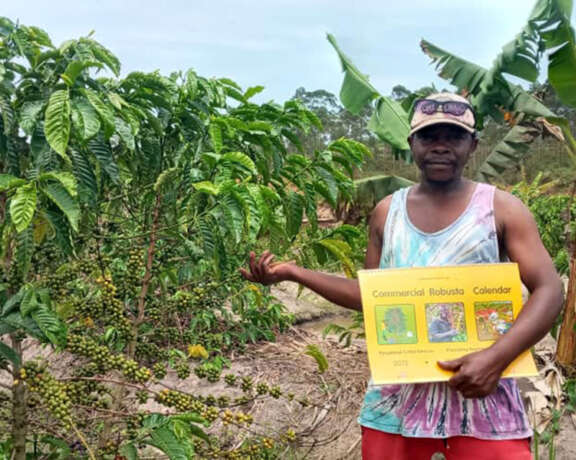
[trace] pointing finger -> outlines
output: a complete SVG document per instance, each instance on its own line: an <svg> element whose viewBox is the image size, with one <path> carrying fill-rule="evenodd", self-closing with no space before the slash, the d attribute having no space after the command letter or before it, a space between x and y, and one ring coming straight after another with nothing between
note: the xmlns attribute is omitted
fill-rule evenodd
<svg viewBox="0 0 576 460"><path fill-rule="evenodd" d="M244 268L241 268L239 269L243 277L248 280L253 282L257 282L256 281L252 274L248 273Z"/></svg>
<svg viewBox="0 0 576 460"><path fill-rule="evenodd" d="M264 271L268 272L270 269L270 264L275 257L275 255L271 253L266 256L262 263L263 272Z"/></svg>
<svg viewBox="0 0 576 460"><path fill-rule="evenodd" d="M254 272L255 260L255 253L252 251L250 251L249 256L249 264L251 272Z"/></svg>

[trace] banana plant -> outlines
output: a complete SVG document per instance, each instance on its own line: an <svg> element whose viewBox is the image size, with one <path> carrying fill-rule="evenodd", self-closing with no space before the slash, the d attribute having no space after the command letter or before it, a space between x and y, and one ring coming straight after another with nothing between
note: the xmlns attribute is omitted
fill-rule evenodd
<svg viewBox="0 0 576 460"><path fill-rule="evenodd" d="M529 151L526 147L535 138L525 134L533 131L536 120L542 118L559 125L563 130L569 146L575 143L565 123L543 104L520 86L512 84L505 78L506 73L534 83L538 79L540 62L545 52L549 51L548 79L564 103L573 104L576 91L576 43L570 21L572 10L572 1L554 0L537 0L526 25L513 41L507 44L496 58L492 67L487 69L452 54L425 40L421 40L421 49L432 59L440 76L449 81L462 93L468 96L478 115L480 127L487 116L500 123L510 118L524 117L524 126L514 126L511 132L487 159L478 174L480 180L490 180L496 173L519 161ZM345 107L353 112L375 101L375 111L369 127L384 141L396 148L407 149L404 140L409 132L408 123L409 108L379 94L369 81L340 50L334 38L329 34L328 39L339 55L345 74L340 96Z"/></svg>
<svg viewBox="0 0 576 460"><path fill-rule="evenodd" d="M426 93L413 92L399 101L383 95L370 83L368 76L361 73L339 47L334 36L328 33L327 38L339 57L344 75L344 79L340 93L340 99L344 107L353 114L357 114L368 107L373 111L367 127L372 132L381 140L392 147L393 153L396 157L402 158L407 162L411 162L411 156L407 139L410 131L409 114L412 103L416 98L423 97ZM374 204L385 196L382 192L391 193L412 183L406 179L393 176L379 176L355 181L354 186L355 191L351 203L342 202L339 206L340 210L345 209L348 218L368 215L371 210L367 205Z"/></svg>
<svg viewBox="0 0 576 460"><path fill-rule="evenodd" d="M519 86L511 84L505 77L506 73L534 83L540 74L540 63L546 51L550 50L548 58L548 79L562 101L572 106L576 92L576 43L570 21L572 10L572 1L550 0L537 0L525 26L515 38L503 48L489 70L452 54L425 40L421 40L421 49L432 59L440 76L450 81L460 91L468 96L481 118L490 117L499 123L520 118L523 122L513 126L510 132L487 158L478 173L478 179L488 181L513 164L518 164L528 151L528 146L536 137L528 134L534 132L534 124L541 118L558 125L563 130L570 156L574 159L574 140L564 120L556 115L542 103Z"/></svg>
<svg viewBox="0 0 576 460"><path fill-rule="evenodd" d="M408 111L397 101L378 92L370 82L368 77L360 72L346 55L342 52L333 35L328 34L327 38L337 53L341 63L344 74L344 79L340 93L340 99L344 107L352 113L357 114L369 104L374 111L367 127L382 140L392 146L397 152L401 152L404 157L408 159L409 146L407 140L410 129Z"/></svg>

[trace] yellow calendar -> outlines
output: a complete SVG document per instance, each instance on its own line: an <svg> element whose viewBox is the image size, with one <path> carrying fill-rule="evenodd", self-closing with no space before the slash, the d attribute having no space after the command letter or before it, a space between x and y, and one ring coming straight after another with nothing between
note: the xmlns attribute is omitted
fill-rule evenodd
<svg viewBox="0 0 576 460"><path fill-rule="evenodd" d="M448 380L453 374L438 367L437 361L447 361L486 348L509 330L522 307L521 283L517 263L501 263L418 268L363 270L358 272L363 307L369 363L374 383L408 383L442 381ZM526 350L504 372L504 377L537 376L537 370L530 351Z"/></svg>

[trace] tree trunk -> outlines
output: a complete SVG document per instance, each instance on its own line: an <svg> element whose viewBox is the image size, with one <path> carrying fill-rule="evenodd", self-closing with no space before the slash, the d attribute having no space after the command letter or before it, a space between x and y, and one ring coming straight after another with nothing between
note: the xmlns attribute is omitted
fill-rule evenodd
<svg viewBox="0 0 576 460"><path fill-rule="evenodd" d="M569 280L565 300L563 314L563 318L557 342L556 359L558 363L566 368L572 368L576 363L576 266L576 234L571 237L569 233L567 240L571 243L569 246L570 257L569 272ZM567 216L568 228L571 228L572 216L571 211L576 193L576 181L574 181L571 191L570 199L567 208Z"/></svg>
<svg viewBox="0 0 576 460"><path fill-rule="evenodd" d="M12 460L26 460L26 437L27 433L26 400L26 387L20 380L20 366L13 365L13 381L18 383L13 387L12 400L12 430L13 452ZM12 348L22 360L22 341L14 336L12 338Z"/></svg>
<svg viewBox="0 0 576 460"><path fill-rule="evenodd" d="M569 275L569 279L564 308L563 319L559 334L556 355L557 360L563 367L570 367L574 366L576 359L576 330L575 332L576 321L576 248L573 248L571 252Z"/></svg>

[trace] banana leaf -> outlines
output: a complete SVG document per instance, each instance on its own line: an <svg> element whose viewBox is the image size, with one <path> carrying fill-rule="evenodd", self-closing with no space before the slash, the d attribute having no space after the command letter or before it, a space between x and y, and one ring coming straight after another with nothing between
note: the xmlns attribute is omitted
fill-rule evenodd
<svg viewBox="0 0 576 460"><path fill-rule="evenodd" d="M503 122L503 111L526 113L535 117L551 117L556 116L547 107L519 86L510 84L501 74L495 74L480 66L465 60L446 51L423 39L420 44L423 52L427 54L435 64L440 77L448 80L462 92L469 94L471 102L481 116L489 115L498 122Z"/></svg>
<svg viewBox="0 0 576 460"><path fill-rule="evenodd" d="M344 107L349 111L357 115L367 106L376 100L373 114L368 125L368 129L375 133L380 139L398 150L405 151L409 150L407 139L410 129L408 115L400 103L379 93L370 83L368 77L360 72L351 61L340 49L334 37L328 33L327 38L339 56L345 76L340 93L340 99Z"/></svg>
<svg viewBox="0 0 576 460"><path fill-rule="evenodd" d="M547 49L556 48L551 53L549 57L548 68L548 78L551 84L554 88L560 100L565 104L576 107L576 42L574 29L570 26L570 20L572 13L572 0L567 0L561 1L557 0L552 3L558 4L558 10L561 17L559 24L553 29L544 33L543 36Z"/></svg>
<svg viewBox="0 0 576 460"><path fill-rule="evenodd" d="M368 213L374 208L377 203L385 197L402 188L412 185L414 182L398 176L382 175L378 175L353 181L355 186L354 208L362 211Z"/></svg>
<svg viewBox="0 0 576 460"><path fill-rule="evenodd" d="M541 133L540 129L530 123L515 125L495 147L478 170L477 175L477 179L484 182L490 182L495 179L499 178L502 173L511 166L517 164L529 153L530 145Z"/></svg>
<svg viewBox="0 0 576 460"><path fill-rule="evenodd" d="M362 74L354 65L350 60L340 49L335 39L331 34L327 34L327 38L337 53L341 61L342 69L345 74L343 83L340 94L341 101L346 109L352 113L358 115L364 107L379 95L378 91L371 85L367 76Z"/></svg>

